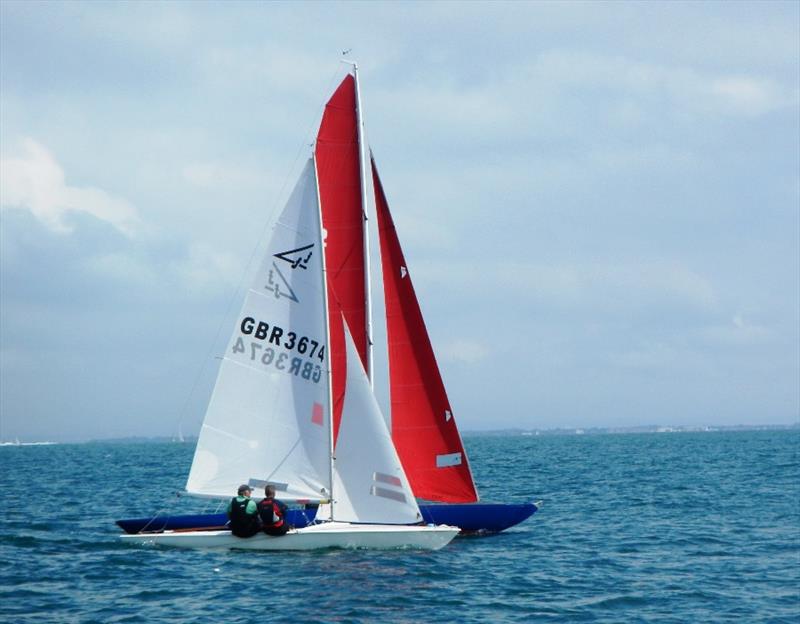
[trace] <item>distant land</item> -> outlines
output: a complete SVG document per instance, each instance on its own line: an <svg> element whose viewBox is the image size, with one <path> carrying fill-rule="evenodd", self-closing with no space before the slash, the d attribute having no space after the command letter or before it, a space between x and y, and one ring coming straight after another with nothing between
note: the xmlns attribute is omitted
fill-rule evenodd
<svg viewBox="0 0 800 624"><path fill-rule="evenodd" d="M693 425L673 426L651 425L616 427L524 428L513 428L493 430L467 430L462 433L466 437L515 436L557 436L667 433L735 432L740 431L775 431L800 429L800 421L791 424L755 425L725 425L703 426ZM147 443L183 443L195 445L198 436L190 436L183 438L164 436L131 436L115 438L93 439L82 441L62 442L66 444L76 444L115 443L124 444ZM22 446L56 444L61 442L38 441L0 440L0 446Z"/></svg>
<svg viewBox="0 0 800 624"><path fill-rule="evenodd" d="M800 421L792 424L758 425L718 425L710 426L694 425L672 426L652 425L609 427L559 428L541 429L535 428L531 429L517 428L494 430L481 430L465 431L463 435L472 436L500 436L519 435L523 436L556 435L597 435L620 434L667 433L727 432L740 431L771 431L800 429Z"/></svg>

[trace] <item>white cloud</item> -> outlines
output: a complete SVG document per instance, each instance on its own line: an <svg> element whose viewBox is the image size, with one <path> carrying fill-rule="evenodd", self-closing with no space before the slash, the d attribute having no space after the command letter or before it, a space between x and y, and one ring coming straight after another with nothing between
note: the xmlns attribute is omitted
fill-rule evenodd
<svg viewBox="0 0 800 624"><path fill-rule="evenodd" d="M144 299L161 300L165 298L171 301L184 300L209 300L222 296L230 297L232 288L241 282L243 274L241 258L201 243L193 243L181 249L179 254L169 259L159 257L155 249L147 246L146 242L134 249L94 254L81 260L81 265L85 272L87 284L109 288L115 285L124 287L128 293L135 293Z"/></svg>
<svg viewBox="0 0 800 624"><path fill-rule="evenodd" d="M223 291L225 287L229 287L241 278L242 268L236 257L231 254L217 251L205 245L199 244L192 244L189 249L186 258L170 267L179 283L191 292L197 294L206 294Z"/></svg>
<svg viewBox="0 0 800 624"><path fill-rule="evenodd" d="M252 189L259 188L267 182L275 183L273 179L265 180L267 173L251 168L238 167L216 162L199 162L185 165L182 171L183 178L188 182L200 188L212 190L237 188L238 189L247 188Z"/></svg>
<svg viewBox="0 0 800 624"><path fill-rule="evenodd" d="M705 341L713 345L733 347L747 347L765 343L773 338L773 332L767 327L748 321L740 314L735 314L729 323L709 327L703 330L701 336Z"/></svg>
<svg viewBox="0 0 800 624"><path fill-rule="evenodd" d="M689 356L687 353L679 351L676 346L660 342L652 343L648 342L634 349L609 354L607 361L612 365L623 369L642 370L667 370L671 367L678 366L683 362L685 364Z"/></svg>
<svg viewBox="0 0 800 624"><path fill-rule="evenodd" d="M552 91L559 93L565 90L610 89L621 97L663 100L673 110L690 113L723 114L755 116L798 104L798 93L796 89L769 78L749 75L715 74L688 67L654 64L619 56L598 55L579 51L552 50L542 54L523 72L516 73L545 93ZM639 121L640 109L628 102L628 111L637 110L632 119Z"/></svg>
<svg viewBox="0 0 800 624"><path fill-rule="evenodd" d="M489 351L484 345L477 342L463 339L457 339L443 345L441 349L441 356L444 361L452 361L470 364L474 364L483 360L489 355Z"/></svg>
<svg viewBox="0 0 800 624"><path fill-rule="evenodd" d="M248 45L239 43L202 48L196 62L199 75L216 87L234 87L241 90L268 79L272 90L280 93L286 91L297 91L315 94L314 87L325 83L329 70L316 54L297 50L288 51L282 43L266 41Z"/></svg>
<svg viewBox="0 0 800 624"><path fill-rule="evenodd" d="M655 304L662 305L669 303L701 310L713 308L717 301L717 295L713 286L706 278L680 263L668 262L653 262L642 258L641 262L619 263L589 263L545 264L518 262L464 262L425 264L416 269L415 277L422 285L441 289L446 288L454 293L470 293L478 289L499 300L521 301L527 298L549 306L581 309L591 305L593 309L618 310Z"/></svg>
<svg viewBox="0 0 800 624"><path fill-rule="evenodd" d="M73 187L67 185L63 169L45 147L29 138L21 142L21 152L14 156L0 158L0 206L5 209L14 208L28 210L41 222L53 231L60 233L69 233L74 228L66 220L69 213L85 213L108 223L127 236L132 236L137 228L139 220L135 207L122 198L115 197L100 189L91 187Z"/></svg>
<svg viewBox="0 0 800 624"><path fill-rule="evenodd" d="M201 326L213 328L267 217L281 208L297 177L287 173L287 154L308 153L326 100L345 69L336 62L342 44L361 62L366 123L417 292L453 399L466 405L465 419L476 423L498 398L475 383L475 363L490 386L507 390L505 412L533 404L538 424L649 419L653 411L691 418L711 409L732 421L743 413L797 416L797 212L797 6L777 3L722 5L673 4L513 3L500 12L493 4L435 5L428 10L385 4L370 8L321 4L300 12L288 5L106 5L5 3L2 24L2 198L4 219L2 311L10 347L32 354L39 364L12 381L19 394L4 399L9 414L50 416L52 399L35 394L43 379L67 380L63 397L78 388L58 364L78 351L88 364L72 369L102 380L123 361L99 342L126 321L131 369L96 406L67 416L104 422L106 402L125 413L169 413L170 390L187 385ZM77 229L96 217L137 233L131 241ZM86 234L78 248L42 227L27 232L34 216L54 230ZM168 386L154 387L143 410L141 389L169 367ZM170 356L167 368L136 363L159 349ZM27 331L32 318L24 306L33 307L47 333ZM7 137L38 136L42 144L12 146ZM55 329L70 313L83 322L66 333ZM58 301L40 296L51 282L60 286ZM137 424L141 431L160 432L156 417ZM3 359L20 369L19 352ZM80 394L69 405L87 405Z"/></svg>
<svg viewBox="0 0 800 624"><path fill-rule="evenodd" d="M711 81L707 88L710 94L722 104L729 112L752 116L757 116L785 106L796 105L798 101L798 93L783 89L777 84L772 81L744 76L730 76L715 79Z"/></svg>
<svg viewBox="0 0 800 624"><path fill-rule="evenodd" d="M86 263L87 268L96 275L130 285L145 286L158 283L160 274L156 267L147 261L132 255L123 253L111 253L91 257Z"/></svg>
<svg viewBox="0 0 800 624"><path fill-rule="evenodd" d="M679 263L662 263L650 261L636 264L608 265L588 268L585 275L587 285L591 284L594 296L602 300L602 292L608 290L611 297L626 301L631 301L631 294L636 300L648 303L664 299L670 300L701 309L708 309L716 303L716 295L713 287L708 280L691 269Z"/></svg>

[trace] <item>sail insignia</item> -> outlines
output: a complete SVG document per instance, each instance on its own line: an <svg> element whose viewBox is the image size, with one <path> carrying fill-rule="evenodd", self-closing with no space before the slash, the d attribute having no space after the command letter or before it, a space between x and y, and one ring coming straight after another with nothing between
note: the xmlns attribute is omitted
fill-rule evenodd
<svg viewBox="0 0 800 624"><path fill-rule="evenodd" d="M377 486L372 486L370 490L370 495L386 498L397 501L403 503L408 502L404 493Z"/></svg>
<svg viewBox="0 0 800 624"><path fill-rule="evenodd" d="M370 495L378 496L398 501L406 504L406 497L403 490L402 480L395 476L378 472L373 473L373 480L375 484L370 487ZM387 489L390 487L397 488L397 490L391 489Z"/></svg>
<svg viewBox="0 0 800 624"><path fill-rule="evenodd" d="M284 297L296 303L300 303L295 292L291 287L285 277L273 261L272 269L268 273L268 282L264 289L274 293L276 299ZM275 272L280 279L280 282L275 279Z"/></svg>
<svg viewBox="0 0 800 624"><path fill-rule="evenodd" d="M314 243L302 247L274 254L275 257L289 263L292 269L296 269L299 268L304 270L308 268L308 264L313 254ZM307 254L303 252L309 250Z"/></svg>
<svg viewBox="0 0 800 624"><path fill-rule="evenodd" d="M380 482L390 484L398 487L402 487L402 481L398 477L377 472L373 473L373 480L376 482Z"/></svg>

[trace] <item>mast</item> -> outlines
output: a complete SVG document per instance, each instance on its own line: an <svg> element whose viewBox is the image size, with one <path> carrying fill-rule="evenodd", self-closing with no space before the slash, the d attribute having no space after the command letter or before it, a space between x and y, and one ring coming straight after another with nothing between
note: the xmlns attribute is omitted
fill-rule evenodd
<svg viewBox="0 0 800 624"><path fill-rule="evenodd" d="M364 264L365 304L366 356L365 366L371 389L374 388L373 371L373 340L370 267L369 240L369 220L367 204L367 168L364 135L364 126L357 63L353 61L342 61L352 65L355 82L357 127L358 133L360 184L363 225L362 232L363 242Z"/></svg>
<svg viewBox="0 0 800 624"><path fill-rule="evenodd" d="M334 413L332 379L330 331L330 315L328 297L326 254L324 249L325 241L321 235L323 230L322 219L322 209L317 170L316 154L312 150L312 156L314 168L314 177L317 200L321 251L320 252L322 265L322 285L325 321L324 325L326 334L325 339L327 347L326 352L326 357L328 397L328 414L329 448L329 494L331 514L331 521L334 521L334 494L333 490L334 476Z"/></svg>

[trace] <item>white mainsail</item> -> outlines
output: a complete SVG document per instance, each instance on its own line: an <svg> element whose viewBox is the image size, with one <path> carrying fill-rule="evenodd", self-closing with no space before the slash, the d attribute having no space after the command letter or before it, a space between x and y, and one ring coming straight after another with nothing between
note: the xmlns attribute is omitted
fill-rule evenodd
<svg viewBox="0 0 800 624"><path fill-rule="evenodd" d="M273 230L263 262L247 294L223 360L201 430L186 488L190 494L214 497L228 497L234 494L239 484L248 482L257 490L267 482L275 484L280 498L287 500L324 500L330 496L330 415L326 349L327 331L317 184L314 163L310 159Z"/></svg>

